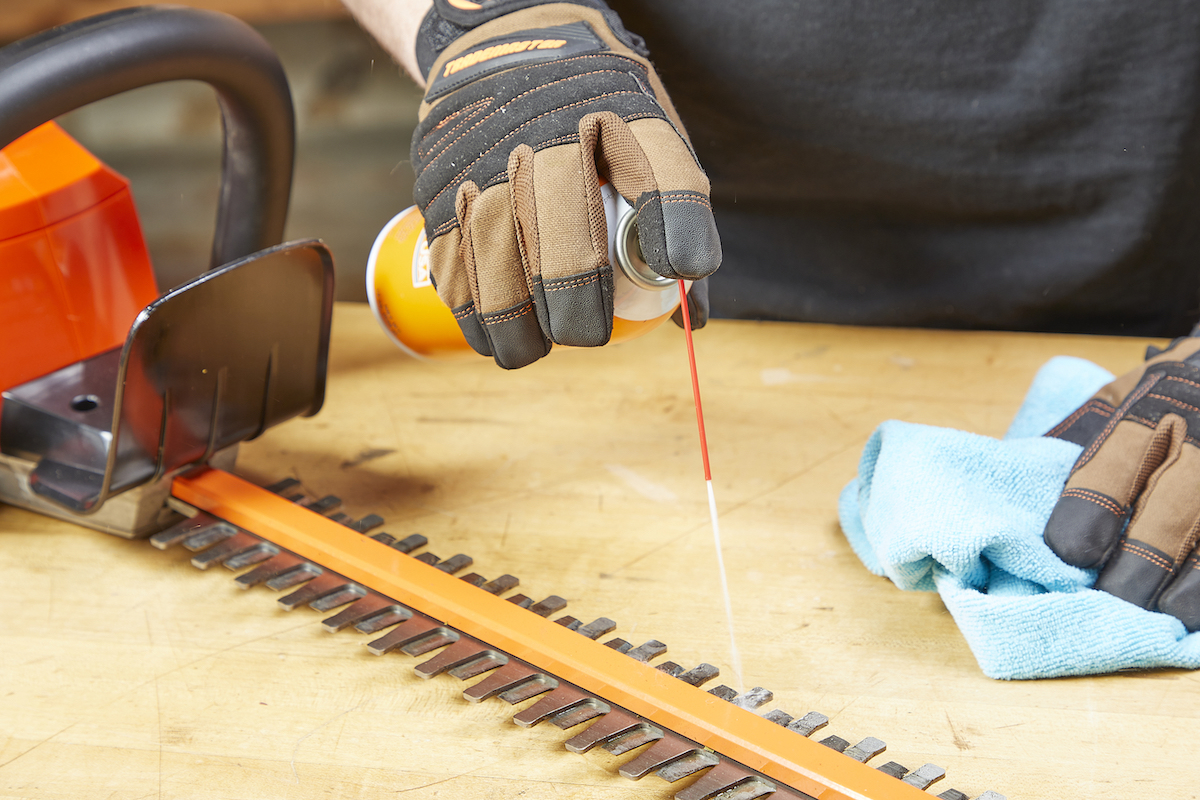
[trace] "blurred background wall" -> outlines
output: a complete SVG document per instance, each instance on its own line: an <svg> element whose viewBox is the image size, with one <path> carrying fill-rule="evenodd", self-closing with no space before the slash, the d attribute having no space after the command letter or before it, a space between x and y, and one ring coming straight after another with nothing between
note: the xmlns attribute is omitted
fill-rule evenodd
<svg viewBox="0 0 1200 800"><path fill-rule="evenodd" d="M180 4L232 13L255 26L277 50L291 83L298 123L296 170L286 239L321 237L330 247L338 264L338 299L364 300L365 261L376 233L395 214L412 203L412 176L408 148L421 92L380 47L352 21L337 0L175 0ZM60 123L95 154L130 179L161 289L173 286L205 269L212 235L220 160L219 113L212 91L204 84L177 82L148 87L97 103L61 118ZM110 0L1 0L0 5L0 44L68 21L139 3Z"/></svg>

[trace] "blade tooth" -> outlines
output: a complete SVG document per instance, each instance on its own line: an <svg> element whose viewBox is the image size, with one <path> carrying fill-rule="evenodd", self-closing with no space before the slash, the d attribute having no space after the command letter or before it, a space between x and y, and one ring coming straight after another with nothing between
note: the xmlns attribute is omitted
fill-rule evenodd
<svg viewBox="0 0 1200 800"><path fill-rule="evenodd" d="M629 752L649 743L663 738L665 734L662 730L652 725L644 724L628 732L613 738L604 745L604 749L616 756Z"/></svg>
<svg viewBox="0 0 1200 800"><path fill-rule="evenodd" d="M523 594L518 593L506 598L506 601L527 609L533 604L533 599Z"/></svg>
<svg viewBox="0 0 1200 800"><path fill-rule="evenodd" d="M1006 796L992 790L987 790L975 800L1007 800Z"/></svg>
<svg viewBox="0 0 1200 800"><path fill-rule="evenodd" d="M322 625L330 632L336 632L344 629L370 616L378 613L391 606L399 607L392 603L390 599L370 593L337 614L322 621Z"/></svg>
<svg viewBox="0 0 1200 800"><path fill-rule="evenodd" d="M903 779L908 772L908 769L899 763L893 761L890 761L878 767L878 771L882 772L898 779Z"/></svg>
<svg viewBox="0 0 1200 800"><path fill-rule="evenodd" d="M569 615L565 615L554 620L555 623L571 630L576 630L581 627L582 624L581 620Z"/></svg>
<svg viewBox="0 0 1200 800"><path fill-rule="evenodd" d="M530 681L503 692L498 695L503 700L511 704L516 704L557 688L559 682L551 676L540 673Z"/></svg>
<svg viewBox="0 0 1200 800"><path fill-rule="evenodd" d="M371 514L355 522L350 523L346 526L360 533L365 533L370 530L383 524L385 519L377 515Z"/></svg>
<svg viewBox="0 0 1200 800"><path fill-rule="evenodd" d="M566 730L603 715L609 712L611 707L596 698L551 718L550 722L561 729Z"/></svg>
<svg viewBox="0 0 1200 800"><path fill-rule="evenodd" d="M970 800L968 795L956 789L948 789L936 796L941 800Z"/></svg>
<svg viewBox="0 0 1200 800"><path fill-rule="evenodd" d="M831 735L820 741L819 743L837 751L838 752L844 752L849 747L850 743L846 740L835 735Z"/></svg>
<svg viewBox="0 0 1200 800"><path fill-rule="evenodd" d="M228 524L204 512L199 512L194 517L185 519L153 535L149 539L150 544L161 551L174 546L187 537L210 525Z"/></svg>
<svg viewBox="0 0 1200 800"><path fill-rule="evenodd" d="M328 594L310 602L310 607L319 612L325 612L354 602L366 595L366 589L358 584L347 582Z"/></svg>
<svg viewBox="0 0 1200 800"><path fill-rule="evenodd" d="M512 589L519 585L519 579L509 574L505 574L485 584L481 587L485 591L492 594L499 595Z"/></svg>
<svg viewBox="0 0 1200 800"><path fill-rule="evenodd" d="M860 762L865 763L886 750L887 744L880 739L873 737L866 737L855 745L843 751L844 754Z"/></svg>
<svg viewBox="0 0 1200 800"><path fill-rule="evenodd" d="M702 749L697 749L660 768L656 774L665 781L672 783L682 779L702 770L715 766L720 762L719 757L710 751Z"/></svg>
<svg viewBox="0 0 1200 800"><path fill-rule="evenodd" d="M711 694L727 701L733 701L738 695L737 691L730 687L722 684L707 691Z"/></svg>
<svg viewBox="0 0 1200 800"><path fill-rule="evenodd" d="M306 504L305 507L310 510L320 514L324 514L336 510L342 505L342 499L334 495L327 495L319 499Z"/></svg>
<svg viewBox="0 0 1200 800"><path fill-rule="evenodd" d="M393 605L363 619L354 625L356 630L364 634L372 634L391 626L405 621L411 618L414 612L402 606Z"/></svg>
<svg viewBox="0 0 1200 800"><path fill-rule="evenodd" d="M394 546L396 542L395 537L386 532L377 532L379 533L370 534L368 538L372 539L388 546Z"/></svg>
<svg viewBox="0 0 1200 800"><path fill-rule="evenodd" d="M446 671L448 674L460 680L466 680L498 668L508 663L509 659L507 655L497 651L487 651L482 655L475 659L465 662Z"/></svg>
<svg viewBox="0 0 1200 800"><path fill-rule="evenodd" d="M265 582L266 586L272 590L279 591L307 582L319 576L324 572L323 568L308 562L303 562L292 569L278 575Z"/></svg>
<svg viewBox="0 0 1200 800"><path fill-rule="evenodd" d="M294 487L299 486L300 482L298 479L289 477L281 480L276 483L266 487L267 491L277 494L281 494Z"/></svg>
<svg viewBox="0 0 1200 800"><path fill-rule="evenodd" d="M624 777L636 780L641 778L650 773L658 770L670 763L696 751L696 745L673 734L667 733L659 741L627 763L620 767L619 772Z"/></svg>
<svg viewBox="0 0 1200 800"><path fill-rule="evenodd" d="M427 551L414 557L417 560L435 567L439 563L441 559L432 553Z"/></svg>
<svg viewBox="0 0 1200 800"><path fill-rule="evenodd" d="M501 655L484 644L472 638L463 638L448 647L440 653L414 667L416 672L421 677L428 679L459 666L475 660L486 655L496 656Z"/></svg>
<svg viewBox="0 0 1200 800"><path fill-rule="evenodd" d="M512 721L523 727L531 727L551 717L562 713L590 701L596 699L573 686L560 686L544 696L535 703L514 716Z"/></svg>
<svg viewBox="0 0 1200 800"><path fill-rule="evenodd" d="M280 553L279 548L270 542L260 541L254 545L240 552L236 553L223 561L222 565L228 569L235 571L251 565L258 564L276 556Z"/></svg>
<svg viewBox="0 0 1200 800"><path fill-rule="evenodd" d="M272 579L304 563L301 559L289 553L281 553L250 571L237 577L235 581L241 588L246 589Z"/></svg>
<svg viewBox="0 0 1200 800"><path fill-rule="evenodd" d="M460 577L461 580L474 586L479 587L483 586L488 581L485 577L477 573L472 572L472 573Z"/></svg>
<svg viewBox="0 0 1200 800"><path fill-rule="evenodd" d="M538 615L544 617L549 617L551 614L556 613L566 607L567 601L563 598L557 595L550 595L541 601L531 606L529 610Z"/></svg>
<svg viewBox="0 0 1200 800"><path fill-rule="evenodd" d="M605 647L608 647L622 653L628 653L632 646L630 642L620 638L614 638L603 643Z"/></svg>
<svg viewBox="0 0 1200 800"><path fill-rule="evenodd" d="M465 554L459 553L435 565L437 569L452 575L472 565L474 560Z"/></svg>
<svg viewBox="0 0 1200 800"><path fill-rule="evenodd" d="M678 677L683 674L684 670L682 666L675 662L671 661L667 661L655 666L655 668L673 677Z"/></svg>
<svg viewBox="0 0 1200 800"><path fill-rule="evenodd" d="M413 614L407 621L403 622L382 637L367 644L367 648L373 655L382 655L443 629L440 623L422 615Z"/></svg>
<svg viewBox="0 0 1200 800"><path fill-rule="evenodd" d="M675 794L675 800L711 800L719 795L722 800L751 800L775 792L775 787L739 765L726 761L718 764L689 786Z"/></svg>
<svg viewBox="0 0 1200 800"><path fill-rule="evenodd" d="M400 649L405 653L411 656L420 656L459 641L460 635L455 631L443 627L428 635L404 645Z"/></svg>
<svg viewBox="0 0 1200 800"><path fill-rule="evenodd" d="M787 725L788 729L807 737L816 731L826 726L829 721L828 717L820 712L810 711L799 719L792 722Z"/></svg>
<svg viewBox="0 0 1200 800"><path fill-rule="evenodd" d="M315 578L299 589L277 600L278 604L283 608L288 611L324 596L346 583L345 579L335 574L322 574Z"/></svg>
<svg viewBox="0 0 1200 800"><path fill-rule="evenodd" d="M927 763L902 778L904 782L914 786L919 789L924 790L934 783L945 777L945 770L936 764Z"/></svg>
<svg viewBox="0 0 1200 800"><path fill-rule="evenodd" d="M189 560L192 565L200 569L207 569L215 564L219 564L236 554L253 547L261 541L257 537L245 532L238 533L198 553Z"/></svg>
<svg viewBox="0 0 1200 800"><path fill-rule="evenodd" d="M762 687L755 687L735 697L732 701L735 705L753 712L773 699L773 692Z"/></svg>
<svg viewBox="0 0 1200 800"><path fill-rule="evenodd" d="M517 661L510 661L488 676L462 691L464 698L472 702L479 702L516 687L523 683L536 677L539 673L525 663Z"/></svg>
<svg viewBox="0 0 1200 800"><path fill-rule="evenodd" d="M650 640L630 650L626 654L636 660L643 662L647 662L667 651L667 645L657 640Z"/></svg>
<svg viewBox="0 0 1200 800"><path fill-rule="evenodd" d="M201 528L182 539L182 546L193 552L203 550L234 536L240 531L234 526L224 521Z"/></svg>
<svg viewBox="0 0 1200 800"><path fill-rule="evenodd" d="M418 534L412 534L390 544L393 548L407 554L427 544L429 540L424 535Z"/></svg>
<svg viewBox="0 0 1200 800"><path fill-rule="evenodd" d="M624 734L628 734L637 728L647 726L644 719L622 709L614 709L588 728L570 739L565 743L565 747L572 752L583 753L598 745L602 745Z"/></svg>
<svg viewBox="0 0 1200 800"><path fill-rule="evenodd" d="M702 663L678 676L684 682L694 686L701 686L702 684L719 676L720 672L716 666L706 663Z"/></svg>
<svg viewBox="0 0 1200 800"><path fill-rule="evenodd" d="M285 499L297 504L301 503L307 499L307 495L302 491L284 495Z"/></svg>
<svg viewBox="0 0 1200 800"><path fill-rule="evenodd" d="M777 709L778 710L773 710L763 715L765 719L785 727L792 722L793 717L785 712Z"/></svg>
<svg viewBox="0 0 1200 800"><path fill-rule="evenodd" d="M590 639L595 640L604 635L610 632L616 628L616 623L612 620L606 617L600 617L590 623L576 628L576 632Z"/></svg>
<svg viewBox="0 0 1200 800"><path fill-rule="evenodd" d="M344 524L352 518L349 515L343 512L339 512L328 515L329 520L339 523Z"/></svg>

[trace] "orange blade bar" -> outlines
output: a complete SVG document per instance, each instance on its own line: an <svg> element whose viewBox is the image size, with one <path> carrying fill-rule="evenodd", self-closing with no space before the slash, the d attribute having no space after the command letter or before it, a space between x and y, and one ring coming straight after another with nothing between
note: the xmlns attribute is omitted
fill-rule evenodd
<svg viewBox="0 0 1200 800"><path fill-rule="evenodd" d="M211 469L174 480L173 495L182 501L244 529L463 632L553 675L759 772L821 800L929 800L929 794L774 723L506 601L227 472Z"/></svg>

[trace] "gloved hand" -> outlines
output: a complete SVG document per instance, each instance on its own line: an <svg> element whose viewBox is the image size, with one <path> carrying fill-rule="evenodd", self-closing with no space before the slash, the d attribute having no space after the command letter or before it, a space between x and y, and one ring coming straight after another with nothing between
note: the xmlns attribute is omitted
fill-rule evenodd
<svg viewBox="0 0 1200 800"><path fill-rule="evenodd" d="M1104 386L1091 400L1048 434L1080 444L1085 448L1072 469L1065 488L1045 528L1044 540L1065 562L1083 568L1102 568L1095 587L1147 609L1156 609L1181 619L1190 631L1200 630L1200 444L1200 338L1195 335L1176 340L1165 352L1152 348L1144 365Z"/></svg>
<svg viewBox="0 0 1200 800"><path fill-rule="evenodd" d="M572 0L550 3L539 0L436 0L418 35L416 56L429 81L412 144L416 202L424 214L432 280L474 349L506 368L522 367L548 354L552 343L576 346L605 345L612 332L613 287L600 185L601 175L636 209L641 250L648 266L667 278L700 279L716 271L722 256L709 200L709 184L640 39L628 33L602 0Z"/></svg>

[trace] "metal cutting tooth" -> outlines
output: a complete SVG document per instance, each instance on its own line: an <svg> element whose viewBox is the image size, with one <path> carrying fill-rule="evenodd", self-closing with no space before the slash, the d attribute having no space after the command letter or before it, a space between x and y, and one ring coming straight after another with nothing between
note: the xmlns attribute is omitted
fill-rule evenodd
<svg viewBox="0 0 1200 800"><path fill-rule="evenodd" d="M1006 800L1006 796L991 790L987 790L975 800Z"/></svg>
<svg viewBox="0 0 1200 800"><path fill-rule="evenodd" d="M667 645L657 640L650 640L630 650L625 654L637 660L643 662L648 662L654 658L668 651Z"/></svg>
<svg viewBox="0 0 1200 800"><path fill-rule="evenodd" d="M339 512L328 515L328 519L332 521L344 524L351 519L350 515L343 512Z"/></svg>
<svg viewBox="0 0 1200 800"><path fill-rule="evenodd" d="M771 701L774 697L773 692L762 687L754 687L751 689L738 695L732 699L733 704L739 707L752 711L756 710Z"/></svg>
<svg viewBox="0 0 1200 800"><path fill-rule="evenodd" d="M281 495L288 490L299 485L300 481L296 478L288 477L266 487L267 491Z"/></svg>
<svg viewBox="0 0 1200 800"><path fill-rule="evenodd" d="M945 770L936 764L927 763L902 778L904 782L923 790L927 788L934 783L945 777Z"/></svg>
<svg viewBox="0 0 1200 800"><path fill-rule="evenodd" d="M474 586L479 587L483 586L487 581L485 577L477 573L472 572L464 576L460 576L460 580L461 580Z"/></svg>
<svg viewBox="0 0 1200 800"><path fill-rule="evenodd" d="M624 777L636 780L661 769L669 764L697 751L697 744L667 732L663 737L646 750L619 768L619 773Z"/></svg>
<svg viewBox="0 0 1200 800"><path fill-rule="evenodd" d="M421 547L425 546L428 542L428 538L421 534L410 534L402 539L394 541L391 545L393 548L407 554Z"/></svg>
<svg viewBox="0 0 1200 800"><path fill-rule="evenodd" d="M427 551L414 557L417 560L435 567L441 560L439 557L430 552Z"/></svg>
<svg viewBox="0 0 1200 800"><path fill-rule="evenodd" d="M221 562L224 567L234 571L263 562L280 554L279 548L272 543L260 540L255 544L248 548L232 555Z"/></svg>
<svg viewBox="0 0 1200 800"><path fill-rule="evenodd" d="M465 638L454 643L432 658L418 665L415 670L420 677L429 678L446 671L462 680L501 667L509 661L508 656L474 639Z"/></svg>
<svg viewBox="0 0 1200 800"><path fill-rule="evenodd" d="M344 523L348 527L360 533L365 533L368 531L380 526L384 523L384 519L377 515L371 514L354 522Z"/></svg>
<svg viewBox="0 0 1200 800"><path fill-rule="evenodd" d="M566 730L601 716L610 711L610 706L598 699L592 699L594 701L582 704L556 715L550 719L550 722L561 729Z"/></svg>
<svg viewBox="0 0 1200 800"><path fill-rule="evenodd" d="M454 633L437 622L427 617L414 614L411 618L401 623L382 637L367 644L367 648L373 655L383 655L397 649L416 642L425 637L439 633Z"/></svg>
<svg viewBox="0 0 1200 800"><path fill-rule="evenodd" d="M821 744L837 751L838 752L844 752L851 745L848 741L835 735L831 735L818 742Z"/></svg>
<svg viewBox="0 0 1200 800"><path fill-rule="evenodd" d="M394 546L396 539L390 533L384 532L378 532L368 536L368 538L372 539L388 546Z"/></svg>
<svg viewBox="0 0 1200 800"><path fill-rule="evenodd" d="M345 582L330 593L309 602L310 607L319 612L324 612L352 603L365 596L366 592L365 588L352 582Z"/></svg>
<svg viewBox="0 0 1200 800"><path fill-rule="evenodd" d="M683 667L677 663L672 661L667 661L655 666L657 670L665 673L673 677L679 677L684 671Z"/></svg>
<svg viewBox="0 0 1200 800"><path fill-rule="evenodd" d="M663 780L672 783L720 763L720 758L710 750L704 749L697 749L658 769L656 773Z"/></svg>
<svg viewBox="0 0 1200 800"><path fill-rule="evenodd" d="M583 706L588 706L590 710L595 712L578 720L577 724L607 712L609 707L592 696L573 686L561 685L542 697L535 703L514 716L512 721L523 727L531 727L543 721L563 714Z"/></svg>
<svg viewBox="0 0 1200 800"><path fill-rule="evenodd" d="M323 515L329 512L334 511L342 505L342 499L334 495L327 495L319 499L306 504L305 507L310 510Z"/></svg>
<svg viewBox="0 0 1200 800"><path fill-rule="evenodd" d="M880 753L884 752L887 746L885 742L875 737L866 737L856 744L844 750L844 754L860 762L865 763Z"/></svg>
<svg viewBox="0 0 1200 800"><path fill-rule="evenodd" d="M941 800L970 800L968 795L956 789L948 789L936 796Z"/></svg>
<svg viewBox="0 0 1200 800"><path fill-rule="evenodd" d="M281 553L250 571L236 578L235 582L241 588L246 589L264 583L297 567L304 563L302 559L289 553Z"/></svg>
<svg viewBox="0 0 1200 800"><path fill-rule="evenodd" d="M710 800L718 796L723 800L750 800L770 794L776 790L775 786L764 781L753 773L737 764L727 761L723 761L715 766L692 784L674 795L676 800Z"/></svg>
<svg viewBox="0 0 1200 800"><path fill-rule="evenodd" d="M234 536L240 531L229 523L221 522L214 525L206 526L194 532L182 539L183 547L193 552L203 550Z"/></svg>
<svg viewBox="0 0 1200 800"><path fill-rule="evenodd" d="M435 565L437 569L452 575L472 565L474 560L465 554L459 553Z"/></svg>
<svg viewBox="0 0 1200 800"><path fill-rule="evenodd" d="M324 572L323 568L308 562L302 562L293 568L277 575L264 582L269 589L280 591L309 581L319 576Z"/></svg>
<svg viewBox="0 0 1200 800"><path fill-rule="evenodd" d="M785 727L792 722L793 718L791 715L781 710L775 709L763 715L764 718L770 721Z"/></svg>
<svg viewBox="0 0 1200 800"><path fill-rule="evenodd" d="M738 695L737 691L731 687L723 684L708 690L708 693L728 701L733 701Z"/></svg>
<svg viewBox="0 0 1200 800"><path fill-rule="evenodd" d="M533 679L515 687L502 692L498 695L501 699L511 704L515 704L532 698L557 688L559 684L557 679L550 675L543 673L537 673Z"/></svg>
<svg viewBox="0 0 1200 800"><path fill-rule="evenodd" d="M582 621L570 615L565 615L553 621L557 624L567 628L570 630L576 630L581 627ZM512 601L513 597L508 599Z"/></svg>
<svg viewBox="0 0 1200 800"><path fill-rule="evenodd" d="M644 719L622 709L613 709L588 728L565 742L565 747L572 752L583 753L598 745L605 745L626 736L640 732L654 732L654 737L645 739L641 744L663 737L662 731L648 724Z"/></svg>
<svg viewBox="0 0 1200 800"><path fill-rule="evenodd" d="M616 623L612 620L606 617L600 617L590 623L576 628L576 632L590 639L595 640L604 635L610 632L616 628Z"/></svg>
<svg viewBox="0 0 1200 800"><path fill-rule="evenodd" d="M336 632L344 629L367 618L391 608L398 610L401 608L388 598L371 593L341 611L337 614L322 621L323 628L331 632Z"/></svg>
<svg viewBox="0 0 1200 800"><path fill-rule="evenodd" d="M829 721L828 717L820 712L810 711L798 720L795 720L787 725L788 729L807 737L816 731L826 726Z"/></svg>
<svg viewBox="0 0 1200 800"><path fill-rule="evenodd" d="M326 573L315 578L299 589L277 601L282 608L289 611L305 604L312 604L317 611L331 610L332 605L316 605L320 601L333 596L342 601L335 605L344 605L365 595L366 591L362 587L352 583L340 576L332 573Z"/></svg>
<svg viewBox="0 0 1200 800"><path fill-rule="evenodd" d="M566 607L567 601L563 598L557 595L551 595L529 607L530 611L542 617L547 617L551 614L556 613Z"/></svg>
<svg viewBox="0 0 1200 800"><path fill-rule="evenodd" d="M697 687L719 676L720 672L716 666L706 663L702 663L676 677L684 682Z"/></svg>
<svg viewBox="0 0 1200 800"><path fill-rule="evenodd" d="M877 768L879 771L899 779L903 779L908 772L907 768L896 762L890 761Z"/></svg>
<svg viewBox="0 0 1200 800"><path fill-rule="evenodd" d="M354 624L354 628L362 634L372 634L410 619L414 614L411 610L399 605L392 605L361 620Z"/></svg>
<svg viewBox="0 0 1200 800"><path fill-rule="evenodd" d="M514 688L528 681L535 679L540 673L521 661L510 661L477 683L464 690L463 695L466 700L473 702L479 702Z"/></svg>
<svg viewBox="0 0 1200 800"><path fill-rule="evenodd" d="M492 594L499 595L512 589L519 585L519 580L514 576L506 574L484 584L481 588L485 591Z"/></svg>
<svg viewBox="0 0 1200 800"><path fill-rule="evenodd" d="M632 647L631 643L621 638L614 638L603 643L605 647L608 647L622 653L627 653Z"/></svg>
<svg viewBox="0 0 1200 800"><path fill-rule="evenodd" d="M190 535L210 526L228 524L203 512L199 512L194 517L185 519L149 537L149 543L157 549L165 550L174 546Z"/></svg>
<svg viewBox="0 0 1200 800"><path fill-rule="evenodd" d="M199 552L189 560L192 565L200 569L207 569L213 565L222 563L227 559L246 550L250 549L262 542L257 537L245 532L239 532L234 535L204 550Z"/></svg>

